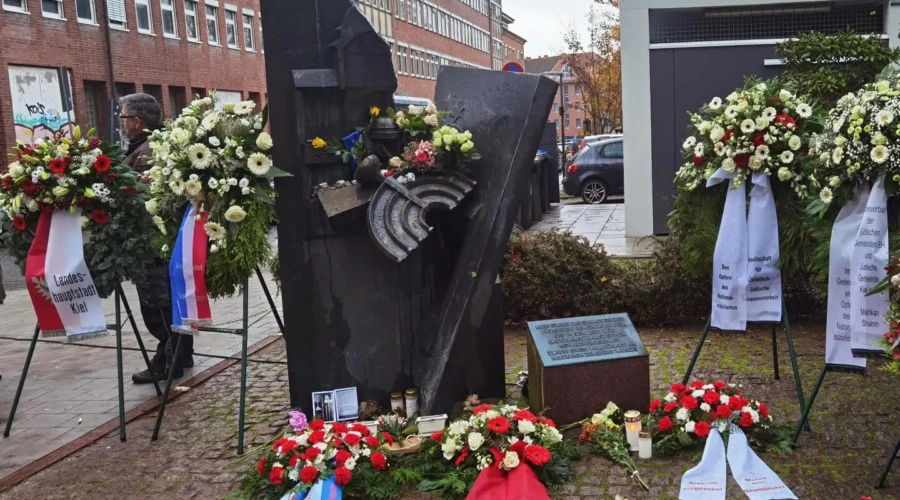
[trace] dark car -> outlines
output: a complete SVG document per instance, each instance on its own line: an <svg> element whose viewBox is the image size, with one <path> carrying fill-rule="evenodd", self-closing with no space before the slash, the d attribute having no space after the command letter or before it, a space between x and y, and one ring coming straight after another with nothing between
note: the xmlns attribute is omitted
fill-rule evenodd
<svg viewBox="0 0 900 500"><path fill-rule="evenodd" d="M624 193L623 142L621 138L612 139L589 143L576 155L567 169L567 175L563 182L564 191L571 196L579 196L587 203L595 204L604 202L609 195L615 195Z"/></svg>

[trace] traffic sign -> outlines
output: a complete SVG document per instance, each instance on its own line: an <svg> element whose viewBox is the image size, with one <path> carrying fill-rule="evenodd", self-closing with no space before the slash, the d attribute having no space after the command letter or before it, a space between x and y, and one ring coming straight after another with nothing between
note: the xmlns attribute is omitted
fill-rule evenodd
<svg viewBox="0 0 900 500"><path fill-rule="evenodd" d="M514 62L510 62L503 66L502 70L505 71L511 72L524 73L524 69L520 63Z"/></svg>

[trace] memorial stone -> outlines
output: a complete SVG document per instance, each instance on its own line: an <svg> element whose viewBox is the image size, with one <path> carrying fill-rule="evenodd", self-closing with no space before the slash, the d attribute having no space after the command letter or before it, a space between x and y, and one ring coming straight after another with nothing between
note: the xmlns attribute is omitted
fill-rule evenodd
<svg viewBox="0 0 900 500"><path fill-rule="evenodd" d="M624 410L637 410L645 414L650 399L649 374L649 355L626 313L529 322L528 361L530 407L535 411L545 410L546 415L560 422L572 422L588 417L612 401Z"/></svg>

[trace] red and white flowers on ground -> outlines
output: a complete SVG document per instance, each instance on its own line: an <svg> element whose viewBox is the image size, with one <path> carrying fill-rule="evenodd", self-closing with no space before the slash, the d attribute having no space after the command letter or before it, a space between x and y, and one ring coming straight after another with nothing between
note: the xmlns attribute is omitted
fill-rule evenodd
<svg viewBox="0 0 900 500"><path fill-rule="evenodd" d="M520 409L515 406L483 404L475 407L471 416L454 421L447 429L434 433L430 439L439 443L444 458L459 467L466 465L474 465L479 471L492 466L497 466L505 470L511 470L523 464L541 468L551 460L549 448L562 440L562 436L552 420L536 416L526 409Z"/></svg>
<svg viewBox="0 0 900 500"><path fill-rule="evenodd" d="M680 188L689 191L703 185L719 167L735 174L733 187L739 186L753 173L762 172L769 176L776 175L782 182L788 182L798 195L805 196L808 189L809 175L804 172L803 164L808 158L808 139L817 126L812 118L813 110L806 98L797 96L777 82L750 82L746 88L732 93L723 100L716 96L696 114L690 114L692 134L682 144L684 163L675 176Z"/></svg>
<svg viewBox="0 0 900 500"><path fill-rule="evenodd" d="M743 397L739 386L718 381L710 383L695 381L686 386L679 383L672 386L670 391L664 398L655 400L650 405L649 411L655 424L658 438L668 435L685 434L693 440L704 440L715 426L722 433L726 433L730 422L736 423L746 434L751 434L758 429L768 429L773 420L765 404L757 401L752 401Z"/></svg>

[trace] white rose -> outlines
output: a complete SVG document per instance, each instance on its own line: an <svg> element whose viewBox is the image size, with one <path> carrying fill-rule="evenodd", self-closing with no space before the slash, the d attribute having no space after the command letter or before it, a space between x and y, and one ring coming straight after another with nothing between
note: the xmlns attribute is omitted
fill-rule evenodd
<svg viewBox="0 0 900 500"><path fill-rule="evenodd" d="M408 108L408 114L412 116L417 116L422 113L422 108L414 105L410 105Z"/></svg>
<svg viewBox="0 0 900 500"><path fill-rule="evenodd" d="M8 166L8 172L13 178L22 177L25 173L25 168L18 162L14 162Z"/></svg>
<svg viewBox="0 0 900 500"><path fill-rule="evenodd" d="M469 447L473 452L478 450L484 442L484 436L477 432L473 432L468 434L468 443Z"/></svg>
<svg viewBox="0 0 900 500"><path fill-rule="evenodd" d="M840 177L838 176L834 176L829 180L829 185L834 188L836 188L840 186L842 182Z"/></svg>
<svg viewBox="0 0 900 500"><path fill-rule="evenodd" d="M446 460L451 460L457 451L457 447L456 443L454 439L448 439L442 444L441 448L443 452L443 456L444 456Z"/></svg>
<svg viewBox="0 0 900 500"><path fill-rule="evenodd" d="M767 129L769 127L770 123L769 121L762 117L758 117L755 122L756 124L756 129L760 131Z"/></svg>
<svg viewBox="0 0 900 500"><path fill-rule="evenodd" d="M427 115L424 119L425 124L431 126L437 126L438 124L438 119L436 115L430 114L431 115Z"/></svg>
<svg viewBox="0 0 900 500"><path fill-rule="evenodd" d="M256 143L257 147L263 151L267 151L272 148L273 144L272 138L269 134L265 132L261 132L257 138Z"/></svg>
<svg viewBox="0 0 900 500"><path fill-rule="evenodd" d="M425 108L425 112L431 114L436 114L438 110L437 110L436 106L432 103L429 103Z"/></svg>
<svg viewBox="0 0 900 500"><path fill-rule="evenodd" d="M157 215L158 209L158 200L155 199L151 199L145 202L145 207L146 211L152 215Z"/></svg>
<svg viewBox="0 0 900 500"><path fill-rule="evenodd" d="M460 435L464 434L468 429L470 423L466 420L459 420L452 423L449 428L449 434L454 435Z"/></svg>
<svg viewBox="0 0 900 500"><path fill-rule="evenodd" d="M736 164L732 158L726 158L722 163L722 167L725 171L730 172L734 172L736 168Z"/></svg>
<svg viewBox="0 0 900 500"><path fill-rule="evenodd" d="M802 145L802 141L800 137L795 135L789 139L788 144L788 145L791 149L795 151L799 149Z"/></svg>
<svg viewBox="0 0 900 500"><path fill-rule="evenodd" d="M238 223L242 221L246 218L247 214L239 205L234 205L229 207L224 214L225 219L229 221L229 222Z"/></svg>
<svg viewBox="0 0 900 500"><path fill-rule="evenodd" d="M211 136L208 141L211 146L217 147L221 145L221 144L220 140L216 137L215 136Z"/></svg>
<svg viewBox="0 0 900 500"><path fill-rule="evenodd" d="M402 161L400 157L394 156L389 161L390 166L394 168L400 168L402 165Z"/></svg>
<svg viewBox="0 0 900 500"><path fill-rule="evenodd" d="M900 274L892 276L891 281L892 284L896 287L900 286Z"/></svg>
<svg viewBox="0 0 900 500"><path fill-rule="evenodd" d="M518 453L511 451L507 451L502 462L501 467L506 470L511 470L517 467L520 463Z"/></svg>
<svg viewBox="0 0 900 500"><path fill-rule="evenodd" d="M784 181L782 182L787 181L792 178L793 175L790 170L786 167L781 167L778 171L778 176L779 180Z"/></svg>
<svg viewBox="0 0 900 500"><path fill-rule="evenodd" d="M535 430L535 425L531 422L527 420L519 420L518 423L518 431L522 434L527 435L533 433Z"/></svg>
<svg viewBox="0 0 900 500"><path fill-rule="evenodd" d="M711 129L710 133L710 137L711 141L715 142L719 142L724 138L725 134L725 130L720 126L716 126Z"/></svg>

